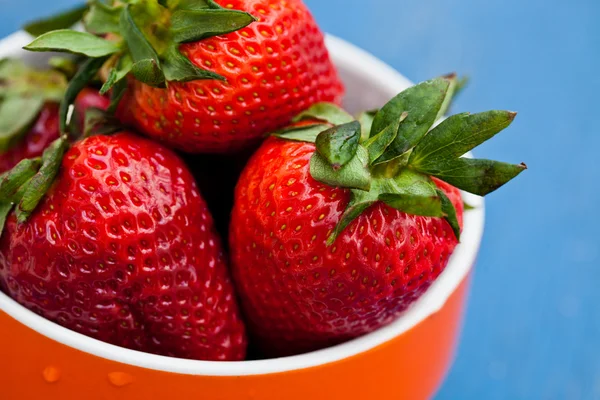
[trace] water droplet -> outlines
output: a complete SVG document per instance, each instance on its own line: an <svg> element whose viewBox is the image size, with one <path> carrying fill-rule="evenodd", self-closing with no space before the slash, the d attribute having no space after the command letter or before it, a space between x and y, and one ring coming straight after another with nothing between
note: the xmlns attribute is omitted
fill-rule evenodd
<svg viewBox="0 0 600 400"><path fill-rule="evenodd" d="M118 387L123 387L128 385L132 383L134 379L133 378L130 374L122 372L112 372L108 374L108 378L111 384Z"/></svg>
<svg viewBox="0 0 600 400"><path fill-rule="evenodd" d="M43 379L48 383L55 383L60 380L60 378L61 374L59 369L53 366L47 366L42 372Z"/></svg>

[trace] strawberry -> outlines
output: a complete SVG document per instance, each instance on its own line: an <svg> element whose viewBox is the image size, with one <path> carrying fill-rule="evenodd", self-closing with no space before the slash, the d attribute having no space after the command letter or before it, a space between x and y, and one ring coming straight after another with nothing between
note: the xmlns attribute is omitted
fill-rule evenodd
<svg viewBox="0 0 600 400"><path fill-rule="evenodd" d="M59 137L59 101L67 86L64 77L54 71L46 71L36 70L26 66L19 60L5 59L0 62L0 122L2 135L7 139L0 148L0 173L10 170L22 159L40 157L47 146ZM86 88L80 93L75 102L75 110L80 119L90 107L106 110L109 105L109 100L102 96L94 89ZM25 119L15 118L14 111L25 114ZM23 107L28 111L23 113ZM4 115L3 109L7 110Z"/></svg>
<svg viewBox="0 0 600 400"><path fill-rule="evenodd" d="M421 83L401 93L376 113L365 113L357 120L331 104L317 104L296 118L296 123L268 139L249 162L237 185L230 235L233 274L251 331L268 354L277 356L295 354L330 346L372 331L394 320L423 294L444 269L459 240L462 226L463 206L459 188L482 196L493 191L523 171L525 166L486 160L466 160L462 155L508 126L516 114L504 111L493 111L471 115L467 113L452 116L431 130L434 124L447 110L457 85L455 75Z"/></svg>
<svg viewBox="0 0 600 400"><path fill-rule="evenodd" d="M343 88L325 46L323 34L301 0L276 1L272 0L131 0L105 3L93 0L82 19L89 33L61 30L44 33L25 48L34 51L65 51L86 55L109 71L104 91L115 85L119 94L125 91L127 75L132 77L128 92L121 103L118 116L141 132L186 152L223 153L246 148L266 134L287 124L293 116L314 103L322 101L341 103ZM74 21L64 18L44 25L65 28ZM29 28L37 35L45 30ZM68 21L63 26L56 21Z"/></svg>
<svg viewBox="0 0 600 400"><path fill-rule="evenodd" d="M15 211L9 214L0 242L0 288L22 305L63 326L97 339L128 348L175 357L209 360L242 360L245 355L246 339L219 239L214 231L212 219L188 169L174 153L160 145L121 131L112 136L101 135L89 137L77 142L62 156L67 146L63 136L53 143L39 160L24 160L0 181L0 196L2 210L10 210L15 203Z"/></svg>
<svg viewBox="0 0 600 400"><path fill-rule="evenodd" d="M86 114L89 109L98 109L104 111L108 109L110 105L110 101L107 97L100 95L96 89L88 88L84 88L78 95L75 101L74 105L74 109L77 114L79 118L83 122ZM78 127L83 130L84 126L83 126Z"/></svg>

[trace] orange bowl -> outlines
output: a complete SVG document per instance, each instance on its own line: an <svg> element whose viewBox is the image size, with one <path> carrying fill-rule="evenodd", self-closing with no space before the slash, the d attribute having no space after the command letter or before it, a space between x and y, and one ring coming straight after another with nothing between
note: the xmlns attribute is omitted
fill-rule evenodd
<svg viewBox="0 0 600 400"><path fill-rule="evenodd" d="M468 290L470 273L475 261L483 231L483 202L479 197L465 195L466 200L477 208L466 213L462 238L446 269L426 293L395 322L370 334L337 346L298 356L267 360L236 362L212 362L185 360L148 354L118 347L95 340L61 327L31 312L0 293L0 381L0 398L8 400L153 399L181 399L228 400L255 399L259 400L404 399L416 400L429 398L435 394L452 361ZM351 111L371 109L381 105L411 84L407 79L369 54L339 39L329 36L326 43L347 87L347 108ZM43 65L46 55L26 53L19 49L31 39L24 33L17 33L0 42L0 57L20 57Z"/></svg>

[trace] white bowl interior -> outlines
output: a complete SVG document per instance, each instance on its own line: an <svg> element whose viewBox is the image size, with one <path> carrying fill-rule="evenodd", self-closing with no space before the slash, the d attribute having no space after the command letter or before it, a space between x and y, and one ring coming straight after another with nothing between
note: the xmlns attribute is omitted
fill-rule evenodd
<svg viewBox="0 0 600 400"><path fill-rule="evenodd" d="M466 276L474 264L483 232L484 220L484 203L480 197L465 194L465 200L477 208L465 214L462 242L456 249L446 269L423 296L398 319L389 325L374 332L343 344L306 354L276 359L238 362L216 362L185 360L149 354L122 348L89 338L53 323L24 308L0 291L0 309L20 322L53 340L87 353L126 364L175 373L212 376L237 376L276 373L331 363L369 350L405 332L441 308ZM338 68L346 87L347 93L345 106L349 111L354 112L380 107L398 93L411 85L410 81L387 65L366 52L336 37L328 36L327 43L334 61ZM33 64L44 65L47 55L26 52L20 49L31 39L26 33L19 32L0 41L0 57L20 57Z"/></svg>

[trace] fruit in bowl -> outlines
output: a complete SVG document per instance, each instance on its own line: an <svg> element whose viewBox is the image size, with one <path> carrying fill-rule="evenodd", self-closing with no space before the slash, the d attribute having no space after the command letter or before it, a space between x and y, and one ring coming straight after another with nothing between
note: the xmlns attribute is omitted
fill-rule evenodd
<svg viewBox="0 0 600 400"><path fill-rule="evenodd" d="M68 91L65 78L58 71L36 71L15 60L6 59L0 64L4 87L1 124L5 127L5 152L1 155L7 170L0 181L2 234L0 241L0 288L21 304L43 316L64 326L98 339L133 349L185 358L216 360L240 360L245 357L246 338L218 237L213 230L213 221L190 173L180 158L162 146L126 132L70 140L68 134L77 135L76 128L61 121L57 103ZM109 108L108 100L91 89L82 89L73 102L74 109L81 113ZM23 112L23 119L5 111Z"/></svg>
<svg viewBox="0 0 600 400"><path fill-rule="evenodd" d="M45 29L32 29L36 33L44 33L26 48L35 51L53 50L85 55L93 58L92 66L102 65L108 75L103 90L108 90L116 86L120 90L126 86L127 76L131 77L128 93L123 101L120 116L139 131L183 151L197 153L230 152L242 149L256 142L266 133L286 125L293 116L317 101L341 102L343 89L325 46L323 34L302 1L238 0L146 1L92 1L82 20L87 33L64 30L45 32L46 26L67 27L74 22L58 18L51 20L59 24L41 24ZM106 39L94 35L105 35Z"/></svg>
<svg viewBox="0 0 600 400"><path fill-rule="evenodd" d="M96 135L77 142L66 152L66 141L58 139L45 151L38 171L22 172L30 160L24 160L3 179L0 190L4 192L10 188L15 211L10 214L0 242L0 287L20 303L53 321L94 338L129 348L177 357L213 360L242 360L245 355L246 338L233 293L219 239L213 229L213 221L191 175L179 157L160 145L126 132L110 135ZM41 203L32 210L30 204L41 199ZM47 193L40 193L40 187L49 187ZM55 182L46 183L55 174Z"/></svg>
<svg viewBox="0 0 600 400"><path fill-rule="evenodd" d="M293 124L266 141L249 162L237 186L230 236L233 270L250 326L266 352L278 355L296 354L333 345L380 328L395 319L423 293L445 268L452 253L459 242L464 210L460 189L482 196L495 190L522 172L526 166L487 160L461 158L464 154L510 125L516 113L505 111L453 115L432 129L435 122L448 110L457 82L455 76L424 82L402 92L379 110L362 114L362 123L332 104L320 103L297 116Z"/></svg>
<svg viewBox="0 0 600 400"><path fill-rule="evenodd" d="M175 58L195 74L221 73L191 56L187 61L159 46L153 29L138 21L157 15L155 29L174 25L173 18L212 17L192 24L195 34L221 18L242 18L211 38L192 44L203 51L213 46L216 58L226 60L227 50L243 42L244 33L255 34L289 10L308 16L302 3L293 1L218 2L206 1L91 2L91 6L28 28L39 36L27 49L67 50L88 56L73 59L78 73L70 74L57 116L57 138L41 153L31 155L1 177L0 192L5 219L0 245L0 313L0 338L13 345L0 348L0 356L11 361L11 368L3 367L0 381L8 398L81 398L81 384L93 389L88 398L154 398L202 396L210 399L353 398L426 398L432 395L449 365L467 285L482 231L482 200L459 190L485 195L520 173L525 166L462 158L463 154L509 125L515 114L499 111L471 115L460 114L440 122L450 105L458 83L454 76L443 77L411 87L401 76L367 54L333 37L327 40L331 54L319 57L323 64L293 65L314 75L318 68L337 94L327 97L305 81L294 81L300 93L314 89L316 94L296 101L274 95L268 109L273 120L260 119L248 108L227 110L221 97L207 96L201 107L223 108L244 123L247 136L217 135L218 145L203 134L192 145L178 126L177 89L225 84L237 95L236 75L199 76L175 82L166 75ZM189 167L199 176L219 174L204 155L186 156L189 164L153 139L191 153L251 150L253 140L268 136L254 154L238 181L229 236L230 269ZM143 106L163 113L164 133L150 133L138 122L151 115L134 105L139 87L148 93L165 93L164 109L153 101ZM87 111L81 127L72 116L91 103L77 106L77 94L90 85L111 97ZM31 59L33 55L6 49L28 43L18 36L0 45L0 55ZM246 339L242 320L246 321L249 341L260 349L257 360L243 361ZM89 33L49 32L49 28L67 28L83 16ZM67 49L58 39L67 34L92 46ZM357 118L339 108L341 89L336 68L348 91L344 104ZM114 22L112 31L98 32L98 14ZM291 31L308 20L283 19L284 32ZM247 79L250 86L263 102L260 81ZM258 63L278 60L265 47ZM146 40L155 52L133 55ZM303 50L325 51L322 41ZM21 376L39 376L24 385ZM179 95L187 106L195 100ZM463 199L476 209L465 210ZM150 138L137 137L136 128Z"/></svg>

